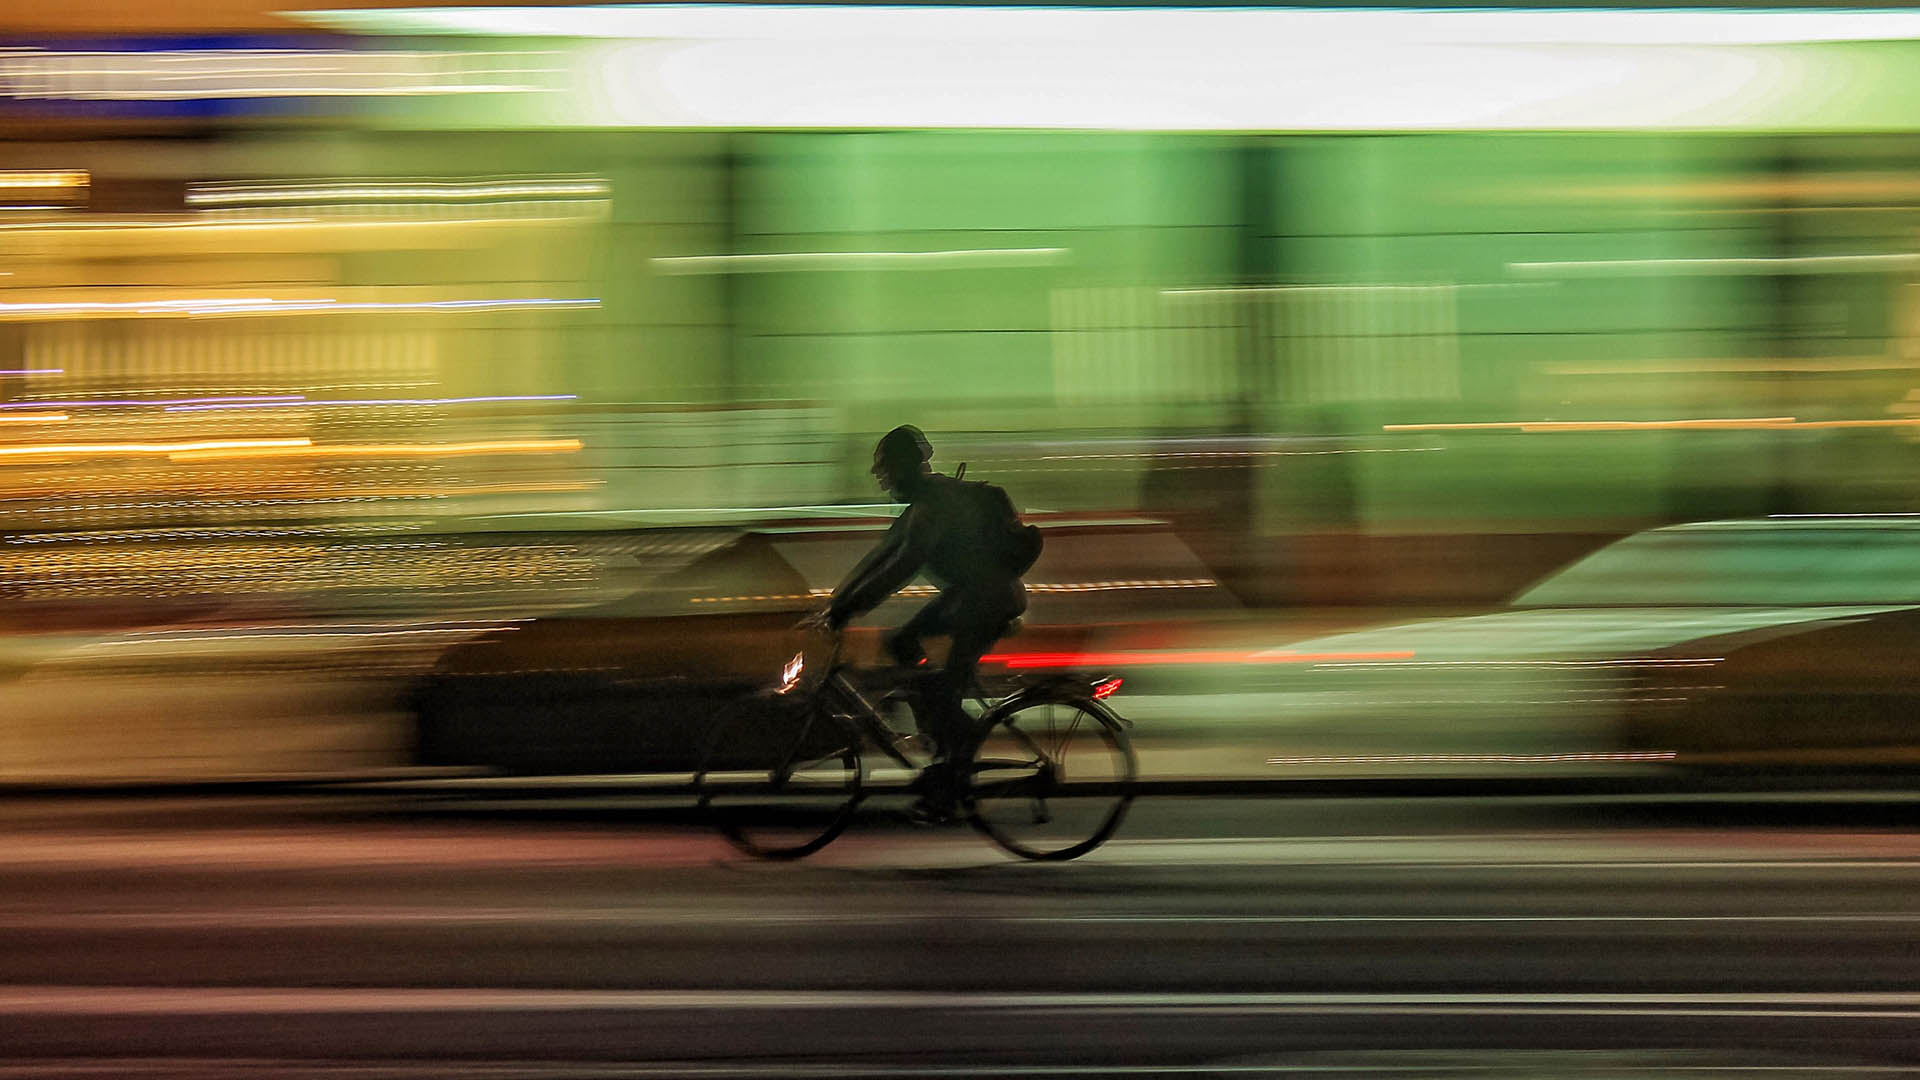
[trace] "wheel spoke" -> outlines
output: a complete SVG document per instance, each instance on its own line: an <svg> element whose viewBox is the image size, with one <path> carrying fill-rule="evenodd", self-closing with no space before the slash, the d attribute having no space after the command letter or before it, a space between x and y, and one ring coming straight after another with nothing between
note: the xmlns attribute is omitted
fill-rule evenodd
<svg viewBox="0 0 1920 1080"><path fill-rule="evenodd" d="M973 823L1007 850L1027 858L1068 859L1095 848L1115 830L1132 798L1136 766L1124 732L1096 706L1076 699L1041 699L998 718L973 765L970 795ZM1069 774L1077 781L1070 787L1063 783Z"/></svg>
<svg viewBox="0 0 1920 1080"><path fill-rule="evenodd" d="M795 858L820 849L844 828L861 797L862 770L858 740L842 723L811 701L756 697L732 705L715 716L713 740L696 779L700 806L707 810L729 841L745 852L767 858Z"/></svg>
<svg viewBox="0 0 1920 1080"><path fill-rule="evenodd" d="M1037 780L1033 775L1020 778L977 783L971 788L974 799L993 798L1033 797L1029 794L1033 789Z"/></svg>

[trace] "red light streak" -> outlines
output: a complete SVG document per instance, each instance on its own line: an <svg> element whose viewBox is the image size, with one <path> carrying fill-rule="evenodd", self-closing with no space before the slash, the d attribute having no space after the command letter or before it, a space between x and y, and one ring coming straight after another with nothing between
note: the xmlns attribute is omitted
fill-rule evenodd
<svg viewBox="0 0 1920 1080"><path fill-rule="evenodd" d="M1270 650L1202 650L1139 652L1028 652L987 654L982 662L1001 664L1009 670L1062 669L1182 665L1312 663L1397 660L1414 658L1414 651L1322 652L1296 652Z"/></svg>

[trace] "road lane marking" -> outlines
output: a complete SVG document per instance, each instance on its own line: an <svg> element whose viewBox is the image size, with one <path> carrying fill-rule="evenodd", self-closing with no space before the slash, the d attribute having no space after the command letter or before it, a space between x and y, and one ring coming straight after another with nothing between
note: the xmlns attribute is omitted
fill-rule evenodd
<svg viewBox="0 0 1920 1080"><path fill-rule="evenodd" d="M1920 1065L1693 1065L1617 1054L1582 1061L1576 1052L1572 1059L1534 1057L1517 1066L1494 1056L1484 1064L1394 1064L1361 1054L1358 1061L1311 1064L1241 1063L1131 1065L1113 1064L876 1065L863 1063L795 1064L761 1061L743 1065L637 1062L590 1063L476 1059L343 1062L337 1060L165 1058L72 1059L0 1066L0 1078L64 1080L81 1076L217 1078L270 1076L340 1080L360 1076L390 1080L405 1078L539 1077L545 1080L786 1080L923 1077L1054 1077L1267 1075L1361 1077L1384 1075L1549 1075L1571 1077L1674 1076L1701 1072L1732 1080L1747 1076L1866 1075L1902 1076L1920 1072Z"/></svg>
<svg viewBox="0 0 1920 1080"><path fill-rule="evenodd" d="M1073 924L1134 925L1557 924L1716 924L1749 925L1831 924L1892 925L1920 923L1920 913L1847 913L1780 915L1401 914L1389 915L1220 915L1216 914L1034 915L979 915L942 912L790 913L760 911L733 913L712 910L483 908L469 909L249 909L182 911L0 912L0 930L17 931L319 929L340 926L476 926L494 924L574 924L632 926L766 925L771 926L813 925L854 926L982 924L1004 926Z"/></svg>
<svg viewBox="0 0 1920 1080"><path fill-rule="evenodd" d="M400 867L446 871L499 866L638 866L691 869L751 863L733 855L716 834L704 829L653 829L624 833L541 830L501 834L461 829L399 829L365 833L316 827L152 833L86 831L0 834L0 870L88 866L185 868L212 873L242 874L292 867ZM1893 842L1838 839L1814 855L1779 856L1738 833L1727 836L1584 838L1558 833L1539 835L1491 833L1450 836L1166 838L1116 840L1084 857L1080 865L1127 866L1244 865L1384 870L1421 868L1529 872L1564 870L1920 870L1920 837ZM1005 866L1016 862L970 835L931 837L856 833L810 860L809 866L842 869Z"/></svg>
<svg viewBox="0 0 1920 1080"><path fill-rule="evenodd" d="M445 1012L944 1010L952 1011L1185 1012L1247 1012L1443 1014L1502 1013L1578 1015L1920 1019L1920 992L1783 993L1490 994L971 992L792 990L587 990L462 988L301 988L194 986L154 987L112 986L12 985L0 988L0 1015L123 1016L440 1013Z"/></svg>
<svg viewBox="0 0 1920 1080"><path fill-rule="evenodd" d="M1463 1074L1473 1077L1546 1074L1569 1077L1674 1076L1701 1072L1730 1080L1748 1076L1865 1075L1903 1076L1920 1071L1920 1065L1695 1065L1611 1054L1587 1061L1534 1057L1516 1066L1494 1054L1486 1064L1393 1064L1362 1055L1354 1062L1329 1061L1317 1064L1241 1063L1130 1065L1114 1064L877 1065L861 1063L796 1064L762 1061L741 1065L640 1062L590 1063L476 1059L343 1062L337 1060L165 1058L75 1059L0 1066L0 1078L66 1080L81 1076L218 1078L271 1076L336 1080L362 1076L384 1080L407 1078L539 1077L543 1080L837 1080L848 1078L954 1077L968 1078L1261 1075L1360 1077L1405 1074L1420 1076Z"/></svg>

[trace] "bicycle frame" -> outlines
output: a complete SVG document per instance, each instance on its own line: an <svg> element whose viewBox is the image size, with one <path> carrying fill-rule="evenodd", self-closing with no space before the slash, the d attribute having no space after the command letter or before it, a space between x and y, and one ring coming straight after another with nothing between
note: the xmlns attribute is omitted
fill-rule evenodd
<svg viewBox="0 0 1920 1080"><path fill-rule="evenodd" d="M850 676L851 665L841 662L842 639L836 635L826 663L827 674L809 694L815 706L824 706L853 722L864 741L902 768L918 772L923 766L902 753L896 741L903 737L891 727ZM971 737L979 739L992 729L999 718L1066 685L1086 697L1085 705L1125 728L1132 723L1106 706L1101 688L1109 683L1117 686L1120 680L1108 678L1094 679L1070 675L1056 675L1022 682L1013 691L992 702L976 694L975 698L985 709L975 721Z"/></svg>
<svg viewBox="0 0 1920 1080"><path fill-rule="evenodd" d="M878 710L854 684L848 674L849 666L837 663L837 655L827 676L815 692L816 702L823 702L853 721L865 740L902 767L916 770L921 767L905 756L895 744L898 735L883 719Z"/></svg>

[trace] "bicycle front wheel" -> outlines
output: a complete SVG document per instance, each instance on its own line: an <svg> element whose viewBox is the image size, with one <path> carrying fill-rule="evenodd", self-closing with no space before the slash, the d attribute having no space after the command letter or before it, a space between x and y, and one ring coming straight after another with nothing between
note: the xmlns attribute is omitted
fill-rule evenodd
<svg viewBox="0 0 1920 1080"><path fill-rule="evenodd" d="M762 694L730 705L716 714L703 762L693 778L699 805L733 846L748 854L767 859L795 859L820 850L846 827L863 795L861 739L850 725L808 699Z"/></svg>
<svg viewBox="0 0 1920 1080"><path fill-rule="evenodd" d="M1086 698L1065 697L1037 700L1017 707L995 721L974 754L969 770L969 810L973 825L1007 851L1030 860L1068 860L1094 849L1114 834L1134 797L1138 766L1130 742L1116 717Z"/></svg>

